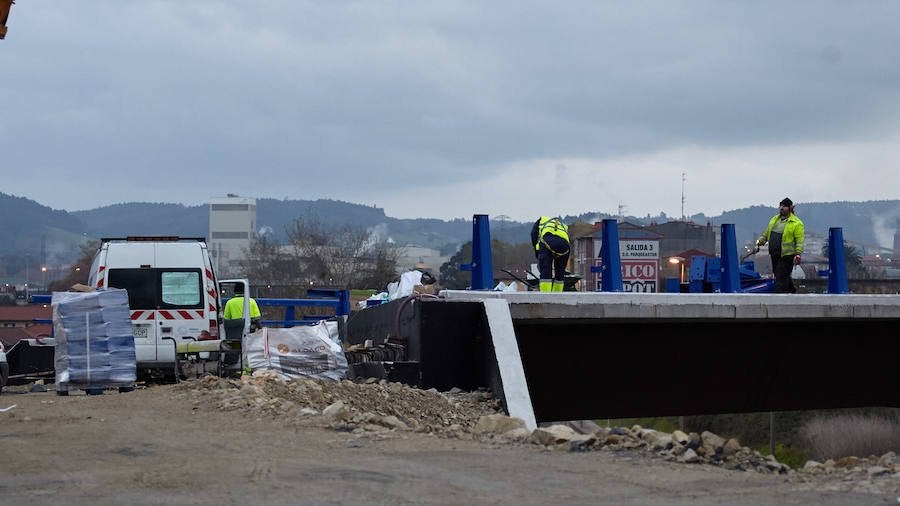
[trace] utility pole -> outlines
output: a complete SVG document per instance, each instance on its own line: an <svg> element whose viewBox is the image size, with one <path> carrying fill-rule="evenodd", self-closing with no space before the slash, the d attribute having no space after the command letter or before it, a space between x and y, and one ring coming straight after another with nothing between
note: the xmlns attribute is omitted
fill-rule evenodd
<svg viewBox="0 0 900 506"><path fill-rule="evenodd" d="M682 174L682 183L681 206L681 219L683 222L686 221L685 210L685 200L686 202L685 194L686 174L684 171Z"/></svg>
<svg viewBox="0 0 900 506"><path fill-rule="evenodd" d="M618 222L622 222L624 218L624 212L626 208L626 206L622 204L618 204Z"/></svg>

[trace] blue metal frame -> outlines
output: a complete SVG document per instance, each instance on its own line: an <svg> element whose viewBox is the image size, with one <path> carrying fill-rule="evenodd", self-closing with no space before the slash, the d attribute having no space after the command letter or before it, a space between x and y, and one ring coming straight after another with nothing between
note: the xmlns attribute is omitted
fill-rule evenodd
<svg viewBox="0 0 900 506"><path fill-rule="evenodd" d="M346 316L350 314L350 295L349 290L341 289L309 289L307 295L311 298L299 299L261 298L254 299L259 306L285 307L285 320L264 320L260 322L267 326L278 325L290 326L297 325L312 325L323 319L339 316ZM295 316L295 307L335 307L335 315L307 316L298 321ZM31 297L33 303L44 304L51 304L52 295L35 295ZM52 324L52 319L34 319L35 323L44 324ZM223 297L222 302L223 308L228 299Z"/></svg>
<svg viewBox="0 0 900 506"><path fill-rule="evenodd" d="M617 220L613 219L604 219L602 222L601 239L601 291L606 292L622 292L623 288L621 262L618 233Z"/></svg>
<svg viewBox="0 0 900 506"><path fill-rule="evenodd" d="M843 237L841 227L831 227L829 230L829 251L828 294L849 294Z"/></svg>
<svg viewBox="0 0 900 506"><path fill-rule="evenodd" d="M285 326L302 325L312 325L323 319L327 319L336 316L347 316L350 312L350 295L348 290L342 289L309 289L306 294L311 298L299 299L265 298L254 298L258 306L277 307L285 307L285 320L262 320L260 323L266 326L281 325ZM335 307L335 315L325 315L305 316L297 321L295 314L295 307ZM226 303L228 299L223 298L222 303Z"/></svg>
<svg viewBox="0 0 900 506"><path fill-rule="evenodd" d="M488 215L475 214L473 220L472 262L468 264L460 264L460 271L472 271L471 280L471 290L488 290L493 289L494 285L490 230Z"/></svg>
<svg viewBox="0 0 900 506"><path fill-rule="evenodd" d="M739 257L737 252L735 224L721 224L721 272L722 272L720 289L722 293L736 293L741 291L739 264Z"/></svg>

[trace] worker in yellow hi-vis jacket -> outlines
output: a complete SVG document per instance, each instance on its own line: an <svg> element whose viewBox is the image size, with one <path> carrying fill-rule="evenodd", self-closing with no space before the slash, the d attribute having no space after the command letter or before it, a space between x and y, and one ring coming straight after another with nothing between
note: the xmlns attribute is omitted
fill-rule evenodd
<svg viewBox="0 0 900 506"><path fill-rule="evenodd" d="M531 239L535 249L535 254L538 261L539 275L539 288L541 292L559 292L563 291L565 273L570 254L570 246L567 226L563 223L559 217L553 217L541 216L533 225L531 233Z"/></svg>
<svg viewBox="0 0 900 506"><path fill-rule="evenodd" d="M757 246L768 244L775 278L775 293L795 293L796 289L791 278L791 273L794 266L801 264L801 255L804 251L804 224L794 213L794 205L790 198L784 198L779 205L779 213L772 217L763 233L757 240Z"/></svg>

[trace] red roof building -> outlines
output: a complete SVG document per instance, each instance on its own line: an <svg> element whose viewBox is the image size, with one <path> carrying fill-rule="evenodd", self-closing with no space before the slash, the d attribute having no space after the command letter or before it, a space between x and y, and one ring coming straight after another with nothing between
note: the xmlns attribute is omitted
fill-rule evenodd
<svg viewBox="0 0 900 506"><path fill-rule="evenodd" d="M39 337L50 336L52 325L34 322L40 319L51 320L51 309L49 305L24 305L22 306L0 306L0 340L7 349L20 340Z"/></svg>

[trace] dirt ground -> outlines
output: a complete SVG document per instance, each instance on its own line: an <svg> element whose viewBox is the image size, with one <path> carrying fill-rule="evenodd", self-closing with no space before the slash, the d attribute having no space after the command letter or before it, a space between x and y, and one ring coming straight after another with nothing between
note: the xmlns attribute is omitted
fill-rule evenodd
<svg viewBox="0 0 900 506"><path fill-rule="evenodd" d="M507 444L448 436L440 431L404 430L357 430L327 422L324 416L305 416L294 403L267 404L250 396L217 393L217 382L154 386L125 393L110 391L100 396L58 396L53 392L4 391L0 399L0 409L16 406L0 414L0 504L20 505L187 504L197 505L262 504L518 504L715 505L804 504L843 505L898 504L897 489L862 490L856 484L843 481L796 482L785 476L726 470L719 467L668 462L643 451L572 453L523 444ZM458 419L459 428L471 423L464 414L489 407L467 406L467 398L422 417ZM326 392L319 405L331 402Z"/></svg>

